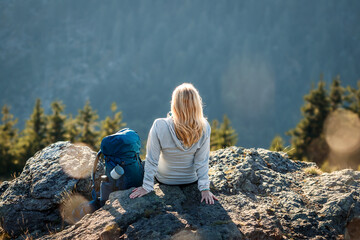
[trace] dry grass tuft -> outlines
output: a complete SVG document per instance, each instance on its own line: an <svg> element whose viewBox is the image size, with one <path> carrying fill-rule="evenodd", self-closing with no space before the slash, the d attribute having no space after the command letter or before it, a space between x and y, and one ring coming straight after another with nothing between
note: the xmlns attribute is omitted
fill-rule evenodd
<svg viewBox="0 0 360 240"><path fill-rule="evenodd" d="M104 231L121 231L121 227L120 229L119 226L116 224L110 224L112 225L108 225L106 226Z"/></svg>
<svg viewBox="0 0 360 240"><path fill-rule="evenodd" d="M316 167L307 167L309 168L304 168L303 171L308 174L313 175L317 175L315 176L320 175L324 172L320 171L322 170Z"/></svg>
<svg viewBox="0 0 360 240"><path fill-rule="evenodd" d="M10 236L1 229L0 230L0 240L9 240L12 238Z"/></svg>

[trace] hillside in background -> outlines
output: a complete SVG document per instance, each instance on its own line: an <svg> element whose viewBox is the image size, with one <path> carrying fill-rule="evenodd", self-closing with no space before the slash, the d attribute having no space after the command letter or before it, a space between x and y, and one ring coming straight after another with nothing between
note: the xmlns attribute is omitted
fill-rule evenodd
<svg viewBox="0 0 360 240"><path fill-rule="evenodd" d="M85 0L71 1L0 1L0 105L11 104L13 114L20 119L18 127L23 128L24 120L30 115L36 98L41 98L46 111L50 113L50 103L59 98L67 107L66 112L77 114L88 99L102 118L109 114L111 102L116 101L128 126L137 130L144 140L154 118L165 117L170 107L171 92L181 82L191 82L198 88L205 104L204 110L209 120L222 118L223 114L227 113L239 136L237 145L248 147L267 147L275 134L284 132L294 127L301 117L299 109L303 102L303 96L309 91L312 82L317 82L321 73L328 84L339 73L343 85L355 86L360 77L360 24L360 1L350 1L345 2L324 0L316 1L181 1L107 1L103 3Z"/></svg>

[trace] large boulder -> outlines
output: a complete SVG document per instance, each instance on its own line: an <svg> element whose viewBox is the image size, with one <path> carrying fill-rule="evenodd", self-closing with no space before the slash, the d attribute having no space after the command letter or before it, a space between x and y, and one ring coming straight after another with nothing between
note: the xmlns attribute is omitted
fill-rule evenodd
<svg viewBox="0 0 360 240"><path fill-rule="evenodd" d="M96 155L90 148L83 146L77 146L67 142L57 142L36 153L33 157L28 160L20 176L9 182L4 182L0 187L0 211L1 227L9 236L14 237L28 233L39 235L60 229L63 224L61 213L61 204L70 196L76 193L85 199L90 196L91 188L90 174ZM98 168L97 179L103 170L103 166L99 163Z"/></svg>
<svg viewBox="0 0 360 240"><path fill-rule="evenodd" d="M211 206L200 202L200 196L198 192L196 184L185 187L170 186L155 184L155 191L150 193L143 197L130 200L129 196L133 188L131 189L111 193L110 197L106 205L95 213L90 215L86 215L81 221L57 234L43 237L46 239L116 239L120 237L127 239L169 239L178 237L178 239L189 239L180 237L187 235L194 237L198 236L204 239L241 239L243 236L236 225L231 219L220 203Z"/></svg>
<svg viewBox="0 0 360 240"><path fill-rule="evenodd" d="M211 189L219 200L213 205L208 205L200 202L201 198L196 184L184 187L170 186L155 184L155 191L140 198L130 199L129 196L133 188L128 190L113 192L104 207L91 214L86 215L83 219L72 225L65 226L57 232L41 236L42 239L200 239L338 239L346 237L356 236L360 213L360 172L347 169L330 173L322 173L317 169L315 164L291 160L284 152L274 152L259 148L249 148L231 147L211 152L209 173L211 182ZM15 183L11 182L6 186L1 188L7 188L0 198L2 206L4 197L10 194L9 188ZM14 201L6 207L16 209L21 213L21 206ZM17 194L12 193L13 198L20 198ZM23 184L24 189L33 185ZM55 213L48 211L49 216Z"/></svg>

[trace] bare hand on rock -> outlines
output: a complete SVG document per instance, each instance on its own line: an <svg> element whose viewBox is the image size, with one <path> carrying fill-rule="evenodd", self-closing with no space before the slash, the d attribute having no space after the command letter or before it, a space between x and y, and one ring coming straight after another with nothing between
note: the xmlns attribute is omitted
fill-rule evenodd
<svg viewBox="0 0 360 240"><path fill-rule="evenodd" d="M206 203L207 204L214 204L214 200L219 200L208 190L204 190L206 191L201 191L202 199L201 197L201 201L202 203L204 199Z"/></svg>
<svg viewBox="0 0 360 240"><path fill-rule="evenodd" d="M129 197L132 198L141 197L147 194L149 192L142 187L139 187L134 189L133 188L132 192Z"/></svg>

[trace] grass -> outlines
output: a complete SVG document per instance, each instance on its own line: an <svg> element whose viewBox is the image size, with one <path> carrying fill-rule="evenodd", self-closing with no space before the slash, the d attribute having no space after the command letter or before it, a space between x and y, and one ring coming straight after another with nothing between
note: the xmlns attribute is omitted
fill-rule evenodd
<svg viewBox="0 0 360 240"><path fill-rule="evenodd" d="M20 236L25 240L33 240L34 239L32 235L31 237L31 234L30 234L28 229L25 229L27 230L23 233L25 234Z"/></svg>
<svg viewBox="0 0 360 240"><path fill-rule="evenodd" d="M121 229L117 224L110 224L112 225L108 225L105 227L105 231L111 232L114 231L119 231L120 233Z"/></svg>
<svg viewBox="0 0 360 240"><path fill-rule="evenodd" d="M316 167L307 167L309 168L304 168L303 171L308 174L317 176L322 174L324 172L320 171L322 170Z"/></svg>
<svg viewBox="0 0 360 240"><path fill-rule="evenodd" d="M0 179L0 186L3 182L7 181L10 181L14 179L15 179L20 176L21 173L19 172L14 172L9 175L11 176L1 176Z"/></svg>
<svg viewBox="0 0 360 240"><path fill-rule="evenodd" d="M295 150L295 148L291 148L291 146L287 146L281 151L287 154L289 156L291 152Z"/></svg>
<svg viewBox="0 0 360 240"><path fill-rule="evenodd" d="M323 172L327 172L330 173L334 171L340 170L340 168L336 166L331 166L328 160L327 160L321 165L321 169Z"/></svg>
<svg viewBox="0 0 360 240"><path fill-rule="evenodd" d="M6 233L1 231L0 231L0 240L8 240L12 238Z"/></svg>

